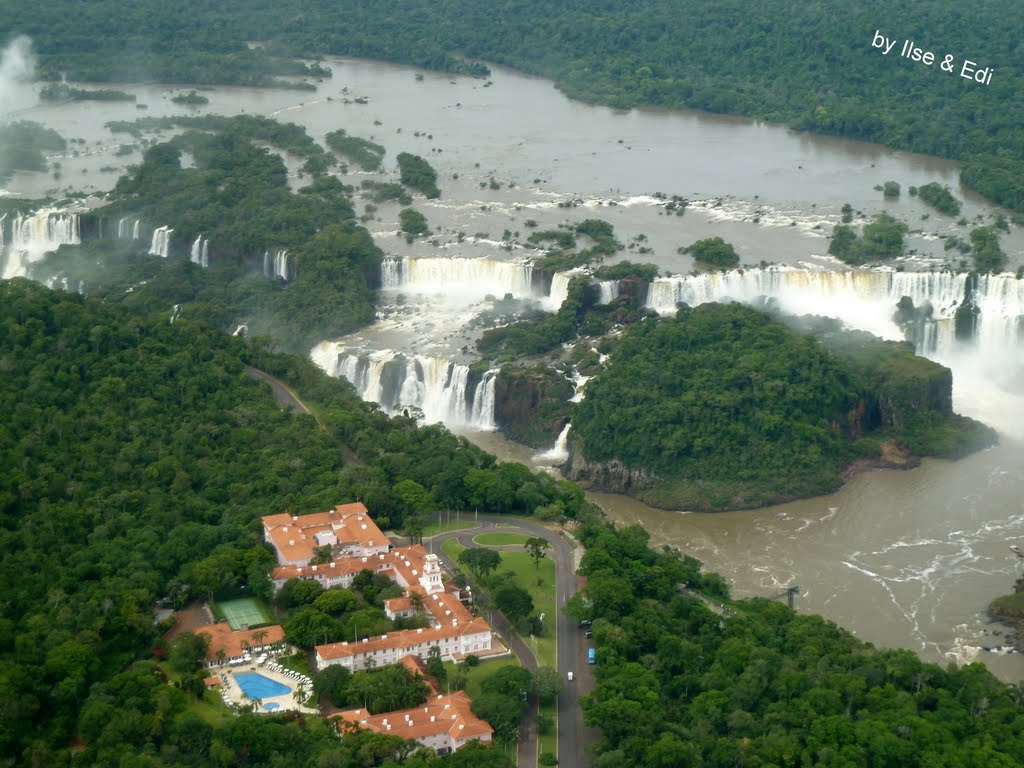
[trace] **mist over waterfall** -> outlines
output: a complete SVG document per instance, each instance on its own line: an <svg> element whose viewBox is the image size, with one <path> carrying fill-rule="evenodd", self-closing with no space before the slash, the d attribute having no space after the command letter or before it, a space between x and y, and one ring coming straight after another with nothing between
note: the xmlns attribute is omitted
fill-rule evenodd
<svg viewBox="0 0 1024 768"><path fill-rule="evenodd" d="M852 328L868 331L884 339L903 340L904 332L894 320L897 303L905 296L928 315L914 340L917 353L935 360L954 369L954 382L970 377L1019 391L1024 363L1019 351L1024 337L1024 282L1009 274L972 276L947 272L848 271L815 271L781 267L658 278L649 287L647 305L661 314L675 313L678 302L692 305L730 299L751 304L768 297L782 312L795 315L817 315L837 318ZM975 316L973 340L957 339L955 314L962 305L971 309ZM980 412L965 402L966 408L976 415Z"/></svg>
<svg viewBox="0 0 1024 768"><path fill-rule="evenodd" d="M424 293L438 293L454 300L475 300L489 293L499 298L510 293L516 298L525 298L533 295L533 265L525 260L506 261L487 258L441 257L388 257L382 262L381 273L383 289L402 289Z"/></svg>
<svg viewBox="0 0 1024 768"><path fill-rule="evenodd" d="M52 209L46 209L30 214L3 214L0 218L0 278L4 279L29 275L30 265L43 259L45 254L56 250L61 244L75 245L81 242L78 215Z"/></svg>
<svg viewBox="0 0 1024 768"><path fill-rule="evenodd" d="M33 106L38 101L31 84L35 77L35 57L32 51L31 40L26 36L22 35L14 38L0 54L0 115L10 113Z"/></svg>
<svg viewBox="0 0 1024 768"><path fill-rule="evenodd" d="M565 463L569 457L568 437L571 429L571 422L567 422L560 433L553 447L545 452L540 453L535 456L536 461L544 464L559 465Z"/></svg>
<svg viewBox="0 0 1024 768"><path fill-rule="evenodd" d="M418 409L422 414L424 423L442 422L449 425L463 425L485 430L494 429L494 382L497 371L487 371L470 393L470 370L468 366L457 364L445 358L403 354L391 349L368 352L349 350L335 342L323 342L312 350L311 359L329 375L344 377L353 384L361 398L378 403L388 414L400 414L405 408Z"/></svg>
<svg viewBox="0 0 1024 768"><path fill-rule="evenodd" d="M288 263L288 251L285 249L277 249L273 251L268 250L264 252L263 270L263 274L268 277L276 277L287 281L289 280Z"/></svg>
<svg viewBox="0 0 1024 768"><path fill-rule="evenodd" d="M174 230L166 226L162 226L154 230L150 247L149 254L159 256L163 258L168 258L170 245L171 236Z"/></svg>
<svg viewBox="0 0 1024 768"><path fill-rule="evenodd" d="M200 234L193 243L190 252L190 261L204 268L208 268L209 264L208 253L209 241Z"/></svg>

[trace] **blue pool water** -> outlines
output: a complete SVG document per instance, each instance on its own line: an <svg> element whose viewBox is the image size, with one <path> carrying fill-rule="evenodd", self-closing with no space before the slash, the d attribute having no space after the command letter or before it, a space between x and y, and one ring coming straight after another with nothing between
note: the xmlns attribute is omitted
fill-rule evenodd
<svg viewBox="0 0 1024 768"><path fill-rule="evenodd" d="M235 680L250 699L263 699L286 694L291 692L291 688L257 673L248 672L234 674Z"/></svg>
<svg viewBox="0 0 1024 768"><path fill-rule="evenodd" d="M267 711L274 711L279 709L279 704L275 702L271 702L262 707Z"/></svg>

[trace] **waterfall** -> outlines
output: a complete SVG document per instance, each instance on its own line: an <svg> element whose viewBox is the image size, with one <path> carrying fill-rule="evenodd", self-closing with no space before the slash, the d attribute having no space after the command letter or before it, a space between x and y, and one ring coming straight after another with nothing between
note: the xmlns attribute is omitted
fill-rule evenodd
<svg viewBox="0 0 1024 768"><path fill-rule="evenodd" d="M597 283L599 290L599 304L608 304L615 300L619 295L619 284L618 280L602 280Z"/></svg>
<svg viewBox="0 0 1024 768"><path fill-rule="evenodd" d="M911 298L918 309L929 304L932 312L915 341L917 352L949 365L951 359L970 352L992 371L1003 370L1019 358L1019 346L1024 337L1024 282L1009 274L979 276L973 284L968 285L968 275L943 272L846 271L813 271L781 267L658 278L649 286L647 305L662 314L676 312L677 302L693 305L730 299L753 304L763 297L770 298L785 313L797 315L809 314L838 318L850 327L867 331L886 339L903 340L903 332L893 318L897 304L903 295ZM977 311L974 347L956 339L954 316L964 300Z"/></svg>
<svg viewBox="0 0 1024 768"><path fill-rule="evenodd" d="M556 313L568 296L569 284L573 278L587 273L583 270L575 269L564 272L558 272L554 273L548 297L543 302L544 308Z"/></svg>
<svg viewBox="0 0 1024 768"><path fill-rule="evenodd" d="M127 239L136 240L140 239L140 220L128 217L124 217L119 220L117 238L120 239Z"/></svg>
<svg viewBox="0 0 1024 768"><path fill-rule="evenodd" d="M482 430L493 430L497 428L494 417L495 411L495 392L498 369L491 369L486 371L477 386L474 396L470 421L471 425Z"/></svg>
<svg viewBox="0 0 1024 768"><path fill-rule="evenodd" d="M367 352L346 349L335 342L323 342L313 349L310 358L329 375L343 377L350 381L362 399L378 403L388 414L400 414L406 409L416 409L421 412L423 423L441 422L451 426L471 426L481 429L494 429L494 382L497 371L486 372L471 397L468 392L469 366L455 363L445 358L420 355L406 355L390 349Z"/></svg>
<svg viewBox="0 0 1024 768"><path fill-rule="evenodd" d="M519 299L532 295L533 266L526 260L506 261L488 258L442 257L388 257L382 262L381 273L382 287L386 289L402 289L424 293L440 293L456 299L460 298L474 300L488 294L500 297L510 294Z"/></svg>
<svg viewBox="0 0 1024 768"><path fill-rule="evenodd" d="M11 219L9 214L4 214L0 219L0 274L3 279L21 276L27 276L31 265L43 259L47 252L56 251L60 245L69 244L75 245L81 242L78 215L47 209L29 214L15 213Z"/></svg>
<svg viewBox="0 0 1024 768"><path fill-rule="evenodd" d="M388 256L382 260L381 269L381 286L385 289L393 289L401 287L403 278L403 259Z"/></svg>
<svg viewBox="0 0 1024 768"><path fill-rule="evenodd" d="M571 429L571 422L567 422L558 437L553 447L547 451L538 454L534 457L537 462L546 464L559 465L564 463L569 457L568 440L568 436Z"/></svg>
<svg viewBox="0 0 1024 768"><path fill-rule="evenodd" d="M276 249L272 252L269 250L265 251L263 266L263 274L268 277L275 277L287 281L289 280L288 264L288 251L285 249Z"/></svg>
<svg viewBox="0 0 1024 768"><path fill-rule="evenodd" d="M154 230L150 247L149 254L165 258L169 258L169 252L171 236L174 230L166 226L162 226Z"/></svg>
<svg viewBox="0 0 1024 768"><path fill-rule="evenodd" d="M190 253L190 261L204 268L208 268L209 264L208 253L208 249L209 241L204 239L201 233L193 243Z"/></svg>

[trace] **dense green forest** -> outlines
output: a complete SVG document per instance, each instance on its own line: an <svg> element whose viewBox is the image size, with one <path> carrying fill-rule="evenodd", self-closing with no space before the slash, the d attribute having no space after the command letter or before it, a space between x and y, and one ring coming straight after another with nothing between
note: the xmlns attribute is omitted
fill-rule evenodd
<svg viewBox="0 0 1024 768"><path fill-rule="evenodd" d="M588 578L584 596L572 599L568 610L591 621L597 652L596 689L583 703L586 721L602 730L594 768L686 766L729 768L740 766L826 766L838 768L940 766L951 768L1007 768L1024 764L1024 687L1001 683L980 664L942 667L924 663L910 650L878 650L819 617L798 615L782 604L761 599L738 601L716 609L677 588L679 584L720 600L728 593L714 574L701 573L700 563L675 551L652 551L647 532L637 526L617 530L602 523L587 523L578 534L587 549L579 570Z"/></svg>
<svg viewBox="0 0 1024 768"><path fill-rule="evenodd" d="M679 310L675 318L650 318L628 328L612 350L609 367L587 385L587 395L573 412L574 448L588 463L618 461L644 478L624 480L620 488L658 506L691 509L736 509L828 492L840 484L843 469L856 459L879 457L884 439L925 453L954 456L994 442L992 430L951 413L949 370L916 356L904 345L882 342L860 334L837 355L827 350L814 338L794 332L761 312L739 304L707 304ZM573 463L574 477L592 480L594 467Z"/></svg>
<svg viewBox="0 0 1024 768"><path fill-rule="evenodd" d="M806 3L794 0L698 2L694 0L568 3L551 0L516 0L498 5L480 0L400 0L390 3L241 0L209 4L188 0L177 5L141 0L128 9L113 0L82 3L60 0L43 4L14 0L4 14L6 29L31 36L40 55L43 74L56 79L61 71L78 80L263 83L303 69L292 57L342 53L449 71L486 74L487 68L466 59L482 59L551 78L571 97L623 107L647 105L695 108L781 122L806 130L855 138L963 161L962 182L1003 205L1024 211L1024 162L1019 151L1024 130L1019 29L1011 22L1020 12L1016 0L992 0L969 10L954 0L934 0L922 6L896 6L880 0L852 5L841 0ZM897 51L906 38L941 57L953 56L954 72L889 55L872 46L876 31L896 41ZM987 86L960 76L960 67L967 59L996 71ZM249 48L247 41L263 41L264 47Z"/></svg>
<svg viewBox="0 0 1024 768"><path fill-rule="evenodd" d="M181 317L171 325L164 313L153 315L16 280L0 282L0 407L5 414L0 430L0 576L5 588L0 634L0 764L67 765L74 745L76 765L239 765L245 753L250 765L308 765L320 754L364 748L340 744L321 727L299 721L257 723L246 716L214 727L196 722L187 693L165 684L149 658L158 635L151 608L158 597L180 602L196 592L264 581L269 554L262 542L257 518L270 513L319 511L349 499L362 499L383 528L406 528L423 509L479 509L524 514L555 503L572 516L580 504L579 490L516 464L495 464L494 458L440 427L417 428L412 419L390 419L357 398L347 382L326 377L305 358L278 354ZM316 417L281 411L268 388L245 374L246 363L283 378L315 409ZM402 744L370 740L368 766L408 751Z"/></svg>
<svg viewBox="0 0 1024 768"><path fill-rule="evenodd" d="M83 246L65 246L34 268L33 276L41 281L53 276L86 281L93 295L149 311L170 311L172 305L182 305L182 315L226 330L244 322L252 335L272 335L284 349L304 352L323 338L344 334L373 320L382 254L367 231L355 221L350 188L328 175L313 175L297 193L289 190L286 166L279 155L252 142L263 141L312 161L318 168L334 160L299 127L252 116L229 118L209 116L115 125L125 131L177 126L190 129L165 143L153 145L116 185L113 203L85 216L86 241ZM108 239L122 217L141 219L150 229L165 225L173 229L170 260L144 254L148 240L136 242ZM288 285L263 275L265 253L288 251ZM210 268L203 269L185 259L191 245L200 235L209 242Z"/></svg>

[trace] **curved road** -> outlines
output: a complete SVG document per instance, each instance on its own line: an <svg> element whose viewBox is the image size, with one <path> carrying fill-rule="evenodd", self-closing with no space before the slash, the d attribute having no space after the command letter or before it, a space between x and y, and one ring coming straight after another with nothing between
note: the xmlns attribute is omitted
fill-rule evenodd
<svg viewBox="0 0 1024 768"><path fill-rule="evenodd" d="M477 547L472 538L489 531L516 532L545 539L552 547L545 553L555 561L555 586L557 646L557 668L563 682L558 701L558 760L563 768L588 768L591 762L584 747L596 738L596 730L584 728L578 698L593 688L593 677L586 661L586 643L577 623L561 611L564 604L578 589L573 546L557 532L534 521L495 515L478 515L479 524L476 528L441 533L430 539L438 545L453 538L466 547ZM520 732L518 768L534 768L537 764L537 745L533 721L537 714L537 703L533 700ZM535 671L537 663L533 653L498 611L493 611L492 623L520 659L524 667ZM439 556L451 569L457 566L439 551ZM488 548L522 550L520 545L489 547ZM574 677L573 683L567 680L570 670Z"/></svg>

